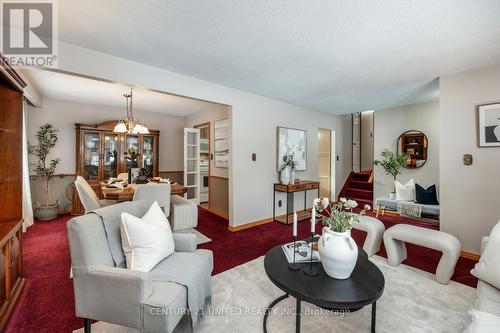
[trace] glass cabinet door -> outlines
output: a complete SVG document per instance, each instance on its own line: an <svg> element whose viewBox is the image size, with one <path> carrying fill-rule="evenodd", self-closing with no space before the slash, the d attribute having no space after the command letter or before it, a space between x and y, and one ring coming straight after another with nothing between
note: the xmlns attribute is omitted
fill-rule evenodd
<svg viewBox="0 0 500 333"><path fill-rule="evenodd" d="M116 178L118 174L118 135L111 133L104 133L103 146L104 144L103 151L103 180L106 181L111 177Z"/></svg>
<svg viewBox="0 0 500 333"><path fill-rule="evenodd" d="M99 180L99 170L100 148L100 137L99 132L84 132L83 145L84 143L83 152L84 150L83 171L83 177L88 180Z"/></svg>
<svg viewBox="0 0 500 333"><path fill-rule="evenodd" d="M133 160L131 167L134 168L140 167L138 165L138 161L137 157L140 151L139 150L139 137L137 136L131 136L127 135L126 142L126 149L125 153L128 154L125 156L128 156L132 149L135 152L136 156L135 160Z"/></svg>
<svg viewBox="0 0 500 333"><path fill-rule="evenodd" d="M153 136L144 136L143 139L143 156L142 154L143 160L143 166L146 170L147 176L149 177L153 177L154 175L154 155L155 141Z"/></svg>

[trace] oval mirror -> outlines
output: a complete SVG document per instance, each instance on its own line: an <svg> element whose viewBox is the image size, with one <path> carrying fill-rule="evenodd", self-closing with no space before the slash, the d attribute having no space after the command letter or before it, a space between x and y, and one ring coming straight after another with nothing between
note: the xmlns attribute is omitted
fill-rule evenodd
<svg viewBox="0 0 500 333"><path fill-rule="evenodd" d="M398 155L405 154L408 156L406 166L406 168L413 169L422 167L426 163L428 156L428 140L425 134L419 131L415 130L411 130L405 132L399 136L398 143Z"/></svg>

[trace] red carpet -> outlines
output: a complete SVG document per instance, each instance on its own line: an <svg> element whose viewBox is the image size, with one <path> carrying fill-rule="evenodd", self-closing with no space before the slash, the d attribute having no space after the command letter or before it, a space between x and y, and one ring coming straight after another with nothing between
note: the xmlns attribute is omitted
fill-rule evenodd
<svg viewBox="0 0 500 333"><path fill-rule="evenodd" d="M47 333L69 332L82 326L82 320L75 317L72 281L69 278L70 259L65 225L70 216L62 216L52 222L38 222L27 231L24 241L25 273L27 284L20 301L6 329L10 333L30 333L34 332ZM212 239L212 242L199 246L214 251L215 266L214 275L264 255L273 246L290 241L292 226L278 223L271 223L238 232L227 231L227 221L200 208L200 214L198 230ZM408 258L404 263L423 270L434 273L440 256L438 252L408 244ZM469 272L474 265L474 261L460 258L452 280L475 287L478 281ZM397 223L408 223L429 227L429 225L398 217L385 216L380 218L387 227ZM303 222L298 224L299 237L304 238L308 236L309 223ZM353 230L353 236L358 244L363 244L365 235L362 231ZM378 254L386 256L383 248Z"/></svg>

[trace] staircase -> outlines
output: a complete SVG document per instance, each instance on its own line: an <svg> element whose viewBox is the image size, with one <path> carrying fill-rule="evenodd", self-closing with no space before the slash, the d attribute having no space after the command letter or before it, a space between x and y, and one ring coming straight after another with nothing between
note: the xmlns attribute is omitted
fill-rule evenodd
<svg viewBox="0 0 500 333"><path fill-rule="evenodd" d="M343 197L348 199L355 200L358 204L360 208L366 204L367 204L373 207L373 185L371 177L371 172L351 172L346 182L339 195L339 198Z"/></svg>

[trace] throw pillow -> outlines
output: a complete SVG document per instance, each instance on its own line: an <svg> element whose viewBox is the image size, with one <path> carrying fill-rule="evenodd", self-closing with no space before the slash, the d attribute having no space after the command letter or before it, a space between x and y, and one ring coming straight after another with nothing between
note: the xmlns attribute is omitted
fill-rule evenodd
<svg viewBox="0 0 500 333"><path fill-rule="evenodd" d="M416 202L420 204L435 205L439 205L439 203L437 199L437 195L436 186L434 185L431 186L426 189L418 184L415 185L416 198Z"/></svg>
<svg viewBox="0 0 500 333"><path fill-rule="evenodd" d="M415 201L415 184L413 179L412 179L405 184L404 185L397 181L395 181L396 195L396 200L399 201Z"/></svg>
<svg viewBox="0 0 500 333"><path fill-rule="evenodd" d="M487 243L479 261L471 271L472 274L478 278L492 285L497 288L500 288L500 262L498 259L498 255L500 252L500 220L492 230Z"/></svg>
<svg viewBox="0 0 500 333"><path fill-rule="evenodd" d="M167 219L157 202L156 201L142 218L139 218L127 213L122 213L121 218L122 218L121 229L122 246L126 260L127 268L139 271L148 272L161 261L173 253L175 247L171 229Z"/></svg>

